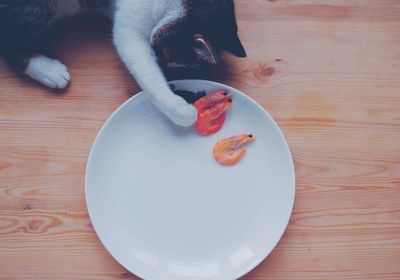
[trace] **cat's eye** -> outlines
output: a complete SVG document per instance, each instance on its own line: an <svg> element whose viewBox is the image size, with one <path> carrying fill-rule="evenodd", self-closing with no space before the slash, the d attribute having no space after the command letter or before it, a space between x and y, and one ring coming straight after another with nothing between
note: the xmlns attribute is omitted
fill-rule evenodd
<svg viewBox="0 0 400 280"><path fill-rule="evenodd" d="M201 53L201 57L211 64L217 64L218 60L213 49L212 45L206 37L199 33L196 33L193 38L197 46L196 46L195 50L197 50L199 54L200 53Z"/></svg>

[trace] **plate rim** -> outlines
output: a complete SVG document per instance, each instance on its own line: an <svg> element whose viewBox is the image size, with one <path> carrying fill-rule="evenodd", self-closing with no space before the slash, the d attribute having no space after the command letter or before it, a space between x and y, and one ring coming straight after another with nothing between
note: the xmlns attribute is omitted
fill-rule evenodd
<svg viewBox="0 0 400 280"><path fill-rule="evenodd" d="M199 82L227 88L231 90L239 92L243 97L255 105L259 109L265 113L279 133L284 142L285 150L289 158L290 166L290 173L293 179L293 192L291 197L290 210L289 215L282 230L279 234L280 237L273 243L269 250L265 250L265 253L261 254L258 259L248 265L245 269L238 271L238 278L242 277L252 271L264 261L276 247L282 238L289 224L293 212L296 194L296 175L294 162L290 147L282 131L276 122L265 108L263 107L251 97L240 90L219 82L202 79L182 79L180 80L174 80L168 81L169 85L176 83L184 83ZM114 118L128 103L133 102L133 100L145 94L143 89L126 100L114 110L110 116L108 117L99 130L91 146L86 164L84 182L85 203L88 215L94 231L97 237L100 241L102 245L113 258L116 261L123 267L134 275L144 279L148 276L134 271L128 267L124 265L106 245L93 222L92 216L94 215L89 208L88 193L88 173L95 149L99 139Z"/></svg>

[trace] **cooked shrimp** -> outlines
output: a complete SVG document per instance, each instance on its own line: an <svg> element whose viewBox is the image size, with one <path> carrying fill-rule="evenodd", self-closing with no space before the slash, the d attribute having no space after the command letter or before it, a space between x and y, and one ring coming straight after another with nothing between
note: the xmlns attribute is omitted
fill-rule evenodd
<svg viewBox="0 0 400 280"><path fill-rule="evenodd" d="M196 129L200 134L205 136L210 135L220 130L223 125L225 121L225 113L231 106L232 99L228 93L222 89L211 92L204 97L196 101L193 105L198 111L198 118L196 124Z"/></svg>
<svg viewBox="0 0 400 280"><path fill-rule="evenodd" d="M218 102L213 106L208 109L204 110L203 112L199 112L198 119L196 123L196 128L199 133L203 135L210 135L220 130L225 121L225 113L231 106L232 99L223 99L223 101Z"/></svg>
<svg viewBox="0 0 400 280"><path fill-rule="evenodd" d="M222 89L221 90L217 90L209 93L205 96L199 99L193 104L196 109L200 112L204 111L212 106L216 103L225 99L229 99L230 98L229 94Z"/></svg>
<svg viewBox="0 0 400 280"><path fill-rule="evenodd" d="M245 145L255 140L255 135L251 134L240 134L242 135L231 136L233 137L226 138L216 143L213 149L213 155L217 162L223 165L232 165L238 162L244 157L246 153L246 149L242 149Z"/></svg>

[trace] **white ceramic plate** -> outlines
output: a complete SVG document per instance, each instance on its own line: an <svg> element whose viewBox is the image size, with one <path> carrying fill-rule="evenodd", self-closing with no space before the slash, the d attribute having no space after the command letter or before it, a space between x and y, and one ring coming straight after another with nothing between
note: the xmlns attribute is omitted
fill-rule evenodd
<svg viewBox="0 0 400 280"><path fill-rule="evenodd" d="M144 279L178 280L183 279L236 279L250 271L268 255L280 239L288 223L294 202L295 188L294 166L288 146L278 126L263 108L250 98L235 89L213 82L197 80L171 81L177 88L195 91L224 88L233 95L233 104L223 128L217 134L207 137L200 136L191 128L176 127L154 107L146 94L140 93L128 100L110 117L97 136L89 157L86 173L86 200L91 220L98 235L104 245L116 260L131 272ZM213 159L212 149L217 140L241 133L257 134L257 140L248 146L248 154L235 166L221 166Z"/></svg>

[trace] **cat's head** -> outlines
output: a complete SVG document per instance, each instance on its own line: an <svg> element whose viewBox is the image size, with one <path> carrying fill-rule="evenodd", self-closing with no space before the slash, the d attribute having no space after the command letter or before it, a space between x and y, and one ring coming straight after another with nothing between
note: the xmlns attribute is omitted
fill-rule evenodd
<svg viewBox="0 0 400 280"><path fill-rule="evenodd" d="M185 16L171 22L166 23L155 31L152 37L152 44L162 64L173 64L188 67L197 67L206 64L217 64L220 59L220 55L222 51L227 51L238 57L245 57L246 53L237 33L238 31L233 0L183 0L183 6L185 10Z"/></svg>

